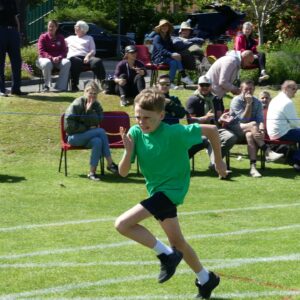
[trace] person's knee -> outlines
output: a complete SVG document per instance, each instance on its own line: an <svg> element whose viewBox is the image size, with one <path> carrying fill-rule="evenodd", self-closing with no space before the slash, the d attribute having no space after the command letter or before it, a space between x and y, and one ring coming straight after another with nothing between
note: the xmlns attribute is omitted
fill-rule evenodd
<svg viewBox="0 0 300 300"><path fill-rule="evenodd" d="M101 149L102 143L102 139L98 137L96 137L92 139L91 138L90 142L92 146L92 148L96 148L94 147Z"/></svg>
<svg viewBox="0 0 300 300"><path fill-rule="evenodd" d="M121 216L119 216L115 221L114 228L115 226L115 228L120 234L125 235L125 234L128 230L129 229L129 225L127 221Z"/></svg>

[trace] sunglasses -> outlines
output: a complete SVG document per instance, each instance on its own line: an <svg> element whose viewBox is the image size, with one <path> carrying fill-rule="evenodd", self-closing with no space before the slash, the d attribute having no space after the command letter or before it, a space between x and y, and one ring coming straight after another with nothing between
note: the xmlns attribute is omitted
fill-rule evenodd
<svg viewBox="0 0 300 300"><path fill-rule="evenodd" d="M170 86L170 83L164 82L159 82L159 85L164 86L168 86L166 87Z"/></svg>
<svg viewBox="0 0 300 300"><path fill-rule="evenodd" d="M199 86L204 87L210 87L210 84L206 83L202 83L200 84L199 85Z"/></svg>

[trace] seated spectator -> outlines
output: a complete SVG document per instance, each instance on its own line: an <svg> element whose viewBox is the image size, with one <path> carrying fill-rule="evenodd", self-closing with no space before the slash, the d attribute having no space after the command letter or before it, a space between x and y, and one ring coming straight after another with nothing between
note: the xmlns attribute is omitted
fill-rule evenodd
<svg viewBox="0 0 300 300"><path fill-rule="evenodd" d="M181 119L185 117L187 113L181 102L178 97L169 95L169 91L171 82L168 74L164 74L159 77L157 85L157 89L164 94L165 98L165 116L163 122L167 123L170 125L174 124L178 124ZM202 136L202 143L192 146L189 150L189 158L193 157L196 153L203 149L207 149L210 157L212 154L212 149L210 143L206 137Z"/></svg>
<svg viewBox="0 0 300 300"><path fill-rule="evenodd" d="M265 144L264 139L265 132L262 105L260 101L255 97L253 95L255 89L254 82L250 80L248 80L241 83L241 94L233 98L230 105L230 115L234 118L227 126L238 138L238 142L242 142L246 140L248 147L248 152L250 160L250 175L253 177L261 177L261 175L256 168L257 153L258 147L266 151L266 160L270 162L275 161L282 157L284 155L272 151L269 146Z"/></svg>
<svg viewBox="0 0 300 300"><path fill-rule="evenodd" d="M121 99L119 104L122 106L126 106L130 103L128 97L134 97L140 93L145 87L145 77L147 73L145 66L141 61L137 60L137 51L135 46L130 45L125 48L125 54L122 61L117 64L114 75L114 80L117 85L117 89Z"/></svg>
<svg viewBox="0 0 300 300"><path fill-rule="evenodd" d="M239 78L239 74L241 67L247 67L253 63L254 57L252 51L247 50L242 53L238 51L233 51L226 55L216 60L210 68L206 75L211 80L212 86L212 92L221 99L228 91L235 95L240 94L240 88L234 84Z"/></svg>
<svg viewBox="0 0 300 300"><path fill-rule="evenodd" d="M264 109L268 109L269 104L271 100L271 96L269 92L264 90L265 91L260 92L259 96L259 100L261 101L263 108Z"/></svg>
<svg viewBox="0 0 300 300"><path fill-rule="evenodd" d="M88 32L89 28L88 24L83 21L78 21L74 27L75 31L75 35L70 36L65 39L68 47L68 52L67 57L71 62L71 73L72 91L78 91L79 77L82 70L83 65L88 65L94 73L98 80L101 81L105 78L106 74L101 58L95 57L96 50L94 41L93 37L86 34Z"/></svg>
<svg viewBox="0 0 300 300"><path fill-rule="evenodd" d="M43 91L47 93L50 89L51 83L51 75L53 68L59 69L59 77L56 83L55 88L59 91L66 91L68 86L69 72L71 64L70 61L66 58L68 50L64 39L63 35L57 33L58 25L57 21L53 20L48 21L47 32L41 34L38 40L38 51L39 57L37 61L37 67L41 69L44 77L44 84Z"/></svg>
<svg viewBox="0 0 300 300"><path fill-rule="evenodd" d="M179 31L179 36L174 38L173 37L174 50L180 54L182 58L182 63L184 68L190 70L196 70L199 75L203 74L203 73L207 72L211 64L209 62L205 56L201 47L205 41L201 38L191 36L193 30L190 26L188 22L182 22Z"/></svg>
<svg viewBox="0 0 300 300"><path fill-rule="evenodd" d="M181 81L186 84L193 84L193 82L187 75L183 67L182 62L182 58L180 54L175 51L173 43L171 38L171 34L173 30L173 26L168 20L162 19L159 23L154 29L157 34L153 37L153 44L152 59L155 64L168 64L170 69L169 74L171 82L171 87L172 89L176 88L174 82L177 70L178 70L181 75Z"/></svg>
<svg viewBox="0 0 300 300"><path fill-rule="evenodd" d="M157 88L160 92L164 94L166 103L165 106L165 116L163 120L166 124L167 123L171 125L174 124L178 124L180 120L186 116L186 111L178 97L169 94L171 82L168 74L164 74L159 76L157 84Z"/></svg>
<svg viewBox="0 0 300 300"><path fill-rule="evenodd" d="M186 109L190 116L192 122L196 122L202 124L213 124L219 127L218 131L220 137L222 157L224 157L237 141L237 138L234 133L229 130L230 129L220 128L219 119L225 118L223 100L219 98L212 93L211 80L205 76L201 76L198 81L198 87L192 96L190 96L186 104Z"/></svg>
<svg viewBox="0 0 300 300"><path fill-rule="evenodd" d="M110 151L108 139L106 133L103 129L98 127L103 115L103 110L100 103L97 100L97 95L99 94L100 90L98 86L94 81L89 81L84 88L84 95L74 100L66 110L64 122L64 128L68 137L68 143L74 146L84 146L92 149L90 160L90 171L88 175L89 179L98 181L99 179L96 174L96 169L100 159L103 156L107 159L107 169L113 173L118 173L118 166L113 162Z"/></svg>
<svg viewBox="0 0 300 300"><path fill-rule="evenodd" d="M271 139L278 139L284 141L294 141L300 144L300 121L294 104L292 99L295 95L297 91L297 85L295 81L290 80L286 80L281 87L281 91L270 103L267 114L267 130L269 135ZM295 170L300 171L300 150L297 150L293 155L292 160L292 164Z"/></svg>
<svg viewBox="0 0 300 300"><path fill-rule="evenodd" d="M250 50L253 52L254 56L254 61L253 63L259 67L260 73L259 82L269 79L269 75L266 72L266 60L265 53L257 51L257 47L258 43L252 36L253 32L253 24L250 22L245 22L243 25L242 30L242 34L238 35L235 39L235 42L234 49L242 52L246 50Z"/></svg>

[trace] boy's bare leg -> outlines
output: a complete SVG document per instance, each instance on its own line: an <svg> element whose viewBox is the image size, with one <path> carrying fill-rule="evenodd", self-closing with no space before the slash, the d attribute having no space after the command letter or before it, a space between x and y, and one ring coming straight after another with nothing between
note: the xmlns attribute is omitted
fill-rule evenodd
<svg viewBox="0 0 300 300"><path fill-rule="evenodd" d="M119 216L115 222L115 228L123 235L149 248L153 249L156 243L156 239L150 231L143 226L138 224L140 222L148 217L153 216L140 204L138 204L133 207Z"/></svg>
<svg viewBox="0 0 300 300"><path fill-rule="evenodd" d="M165 232L169 240L170 245L171 245L181 252L183 253L183 258L190 267L195 273L197 273L201 271L203 267L199 260L198 256L192 248L186 241L181 231L180 225L179 224L177 216L176 218L170 218L163 220L165 221L159 221L161 226Z"/></svg>

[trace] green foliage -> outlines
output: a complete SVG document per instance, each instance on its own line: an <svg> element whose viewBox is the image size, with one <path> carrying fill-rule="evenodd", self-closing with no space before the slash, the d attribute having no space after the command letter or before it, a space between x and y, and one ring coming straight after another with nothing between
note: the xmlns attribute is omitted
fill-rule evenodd
<svg viewBox="0 0 300 300"><path fill-rule="evenodd" d="M271 76L272 83L280 84L287 79L294 80L299 83L300 79L300 39L292 39L285 42L286 43L272 45L271 50L267 55L267 69Z"/></svg>
<svg viewBox="0 0 300 300"><path fill-rule="evenodd" d="M35 75L39 74L40 71L41 70L36 67L36 61L38 57L38 53L36 44L31 46L29 46L21 48L21 54L23 62L25 62L29 65L30 65L33 70L33 75Z"/></svg>
<svg viewBox="0 0 300 300"><path fill-rule="evenodd" d="M89 6L79 6L75 8L71 8L69 7L60 9L56 8L53 12L49 14L46 20L48 21L52 19L55 19L59 21L74 21L83 20L87 22L91 22L99 25L104 28L108 30L114 30L116 27L116 22L108 18L106 14L100 11L96 10L91 10Z"/></svg>

